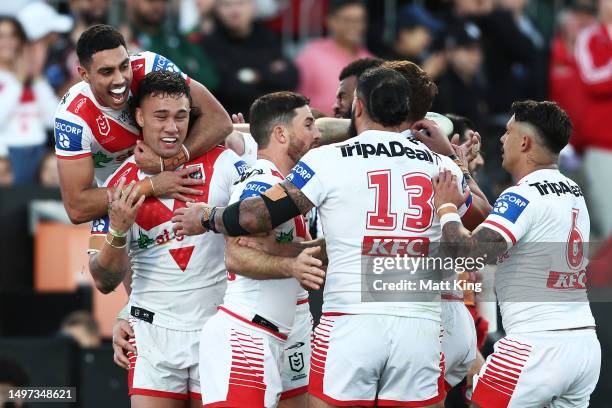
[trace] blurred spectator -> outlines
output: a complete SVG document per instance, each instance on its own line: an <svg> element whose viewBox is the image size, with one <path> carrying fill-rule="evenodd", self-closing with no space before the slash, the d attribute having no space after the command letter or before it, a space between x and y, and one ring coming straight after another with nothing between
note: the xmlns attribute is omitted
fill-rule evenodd
<svg viewBox="0 0 612 408"><path fill-rule="evenodd" d="M254 22L255 12L255 0L218 0L215 7L216 21L213 33L203 38L201 44L207 54L211 56L219 72L220 86L216 96L228 112L241 113L246 117L252 102L261 95L275 91L295 89L298 83L298 73L296 67L282 56L281 44L274 35L262 24Z"/></svg>
<svg viewBox="0 0 612 408"><path fill-rule="evenodd" d="M40 160L46 151L47 134L45 129L53 127L53 115L59 102L48 82L43 77L42 72L45 55L45 40L38 38L39 34L46 35L46 31L32 25L31 17L37 17L32 7L48 5L40 3L28 6L20 14L20 18L31 29L30 34L36 42L28 44L25 31L16 19L9 17L0 17L0 143L8 147L16 184L33 182L36 169ZM62 20L58 20L50 24L59 24Z"/></svg>
<svg viewBox="0 0 612 408"><path fill-rule="evenodd" d="M81 34L89 27L96 24L107 24L109 9L110 0L70 0L69 4L72 15L75 20L74 27L69 33L62 35L54 42L50 45L48 58L45 69L45 74L50 83L56 91L56 94L63 95L69 88L72 85L80 80L77 70L78 60L76 53L76 43Z"/></svg>
<svg viewBox="0 0 612 408"><path fill-rule="evenodd" d="M407 60L415 63L421 66L430 77L431 79L436 80L444 70L446 66L446 60L443 52L438 52L432 53L430 47L435 36L442 31L443 25L421 6L416 4L412 4L406 6L401 9L397 17L397 24L395 39L390 48L384 55L385 58L391 60Z"/></svg>
<svg viewBox="0 0 612 408"><path fill-rule="evenodd" d="M384 61L378 58L362 58L352 62L342 69L339 76L339 80L340 82L336 93L336 97L332 109L336 118L340 118L351 119L351 110L354 97L354 93L357 86L357 80L360 75L368 69L375 67L379 67Z"/></svg>
<svg viewBox="0 0 612 408"><path fill-rule="evenodd" d="M57 167L57 159L54 152L47 152L40 162L40 164L37 173L37 180L39 184L45 187L60 187L59 175Z"/></svg>
<svg viewBox="0 0 612 408"><path fill-rule="evenodd" d="M488 110L485 95L485 82L481 75L481 71L483 59L481 38L481 32L475 24L468 22L463 22L450 27L445 41L449 65L446 72L440 78L438 84L438 93L433 105L433 110L437 112L453 112L471 119L479 130L483 128Z"/></svg>
<svg viewBox="0 0 612 408"><path fill-rule="evenodd" d="M351 62L357 59L372 56L363 46L367 25L367 11L362 0L330 0L327 19L327 25L329 33L329 38L313 40L306 45L295 61L300 73L300 86L297 90L311 100L310 105L329 116L333 115L332 107L338 83L338 76L342 69Z"/></svg>
<svg viewBox="0 0 612 408"><path fill-rule="evenodd" d="M586 94L584 109L582 113L580 138L573 137L572 143L578 151L584 151L584 168L587 185L587 191L590 204L592 224L605 237L612 235L612 213L609 206L612 201L612 190L601 177L608 174L612 168L612 129L608 125L612 108L612 37L610 29L612 25L612 0L599 0L598 7L599 23L589 27L580 32L576 40L576 57L579 71Z"/></svg>
<svg viewBox="0 0 612 408"><path fill-rule="evenodd" d="M195 0L195 6L196 20L189 30L193 33L189 37L192 42L200 42L203 37L212 33L214 29L215 23L213 13L213 11L216 0Z"/></svg>
<svg viewBox="0 0 612 408"><path fill-rule="evenodd" d="M13 185L14 181L14 174L12 168L10 159L4 156L0 156L0 187L5 187Z"/></svg>
<svg viewBox="0 0 612 408"><path fill-rule="evenodd" d="M171 60L189 76L206 86L212 92L218 88L219 79L211 60L197 45L192 43L184 36L178 32L172 20L168 17L169 5L169 0L128 0L128 7L129 25L126 39L136 50L145 50L157 53Z"/></svg>
<svg viewBox="0 0 612 408"><path fill-rule="evenodd" d="M7 408L12 407L19 408L24 406L23 401L8 401L8 393L10 388L27 386L29 382L28 376L24 368L17 362L4 357L0 355L0 407L5 407Z"/></svg>
<svg viewBox="0 0 612 408"><path fill-rule="evenodd" d="M82 348L95 348L100 346L102 341L98 325L91 313L84 311L74 311L64 318L61 324L60 334L74 339Z"/></svg>
<svg viewBox="0 0 612 408"><path fill-rule="evenodd" d="M587 96L585 88L582 87L574 52L576 38L579 32L596 21L596 8L592 0L572 0L561 12L558 17L558 29L557 33L552 41L550 57L549 79L549 99L557 102L568 114L573 124L573 129L569 144L578 145L580 140L585 138L581 135L582 129L582 122L585 116L583 112L587 105L586 100Z"/></svg>
<svg viewBox="0 0 612 408"><path fill-rule="evenodd" d="M525 10L528 4L528 0L500 0L500 7L505 10L510 11L519 30L533 45L533 57L526 63L516 63L512 65L512 74L515 91L515 100L523 100L527 99L542 100L546 99L547 91L546 86L548 45L543 36L532 20L525 14Z"/></svg>

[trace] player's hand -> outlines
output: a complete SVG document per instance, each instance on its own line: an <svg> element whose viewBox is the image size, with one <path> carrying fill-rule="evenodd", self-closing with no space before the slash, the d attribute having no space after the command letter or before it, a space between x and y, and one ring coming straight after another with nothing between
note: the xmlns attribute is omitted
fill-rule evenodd
<svg viewBox="0 0 612 408"><path fill-rule="evenodd" d="M459 135L455 134L451 140L451 142L456 153L459 157L457 151L461 151L467 161L468 166L472 166L474 161L477 159L480 152L481 146L481 137L478 132L468 131L467 140L463 144L459 145Z"/></svg>
<svg viewBox="0 0 612 408"><path fill-rule="evenodd" d="M320 252L322 248L317 246L304 249L297 257L292 260L290 273L297 280L303 288L307 290L319 290L325 281L326 272L322 269L322 261L314 256Z"/></svg>
<svg viewBox="0 0 612 408"><path fill-rule="evenodd" d="M467 199L469 195L469 190L463 193L459 189L456 175L455 175L449 170L444 169L436 176L432 179L434 190L434 205L437 210L442 204L449 203L453 203L459 208Z"/></svg>
<svg viewBox="0 0 612 408"><path fill-rule="evenodd" d="M282 244L277 242L274 236L273 236L268 232L260 234L255 234L248 236L242 236L238 238L237 243L242 246L247 247L273 255L282 256L286 255L285 251L283 251L289 244Z"/></svg>
<svg viewBox="0 0 612 408"><path fill-rule="evenodd" d="M160 156L156 154L153 150L142 141L141 140L137 140L135 149L134 150L135 161L140 170L147 173L152 174L156 174L161 172Z"/></svg>
<svg viewBox="0 0 612 408"><path fill-rule="evenodd" d="M242 113L239 112L239 113L231 115L232 122L235 124L242 124L246 123L245 119Z"/></svg>
<svg viewBox="0 0 612 408"><path fill-rule="evenodd" d="M133 180L124 190L125 178L121 178L119 184L114 188L107 189L108 207L108 212L110 223L110 227L114 230L122 233L128 231L133 224L139 209L144 201L146 197L139 194L140 187Z"/></svg>
<svg viewBox="0 0 612 408"><path fill-rule="evenodd" d="M189 178L189 175L194 172L193 168L187 167L177 171L164 171L152 177L152 181L156 197L173 198L185 202L195 202L194 199L186 197L186 195L203 195L202 191L189 187L203 185L205 181L199 178Z"/></svg>
<svg viewBox="0 0 612 408"><path fill-rule="evenodd" d="M442 130L434 121L427 119L423 119L414 123L411 129L415 138L427 146L428 148L436 153L448 156L454 154L454 151L450 142Z"/></svg>
<svg viewBox="0 0 612 408"><path fill-rule="evenodd" d="M137 355L137 351L135 346L131 344L129 340L134 338L134 333L128 321L121 319L117 319L113 327L112 334L112 344L114 353L113 358L114 362L120 367L126 369L126 370L130 368L130 362L129 358L133 355Z"/></svg>
<svg viewBox="0 0 612 408"><path fill-rule="evenodd" d="M206 232L201 223L201 219L207 204L205 203L197 203L193 204L188 202L187 207L175 209L173 218L170 220L174 223L173 230L177 237L188 235L187 236L199 235Z"/></svg>

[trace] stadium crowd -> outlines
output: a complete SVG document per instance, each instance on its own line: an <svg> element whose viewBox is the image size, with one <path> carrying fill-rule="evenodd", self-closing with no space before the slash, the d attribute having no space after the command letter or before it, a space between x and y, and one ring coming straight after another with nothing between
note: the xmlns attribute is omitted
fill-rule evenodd
<svg viewBox="0 0 612 408"><path fill-rule="evenodd" d="M364 241L362 251L386 250L384 244L368 242L364 230L344 231L354 212L367 213L365 230L397 230L390 174L411 168L401 181L416 212L404 214L402 230L455 245L454 258L466 253L507 261L497 270L538 272L516 262L539 257L519 245L537 240L550 242L570 228L566 261L574 271L566 279L581 279L583 234L605 238L612 236L611 192L600 179L612 165L612 136L603 128L612 99L612 0L569 0L542 14L548 2L512 0L397 1L389 11L390 3L358 0L299 1L231 0L192 1L148 0L77 0L49 2L24 0L0 7L0 180L3 186L36 184L60 187L68 216L74 224L92 221L89 268L97 290L108 294L123 283L130 298L114 328L115 363L130 369L129 385L132 406L179 406L172 401L191 400L191 406L295 406L305 406L307 385L312 407L357 405L442 407L446 391L459 384L463 401L468 404L474 385L474 400L482 407L554 405L585 406L598 378L600 354L586 294L562 306L509 302L500 309L507 335L485 361L479 351L487 331L469 291L442 291L442 302L421 301L372 304L353 298L360 290L357 281L337 281L344 270L359 270L354 244L343 242L346 233ZM365 175L378 200L373 214L365 201L356 205L351 183L336 182L339 154ZM542 377L532 362L548 363L557 351L576 356L580 369L541 390ZM322 316L315 332L310 366L311 319L306 290L317 290L327 284ZM347 347L347 333L358 333L359 343L349 345L360 357L357 368L341 350ZM395 338L412 336L415 330L421 333L410 352L395 346ZM359 134L358 143L320 147ZM524 377L509 380L505 363ZM498 288L497 296L513 298L508 286ZM413 160L410 165L388 158L405 155ZM541 197L557 193L557 207ZM392 170L371 170L391 161ZM180 242L180 247L165 251L169 241ZM243 236L271 231L267 238ZM362 366L377 372L364 374Z"/></svg>

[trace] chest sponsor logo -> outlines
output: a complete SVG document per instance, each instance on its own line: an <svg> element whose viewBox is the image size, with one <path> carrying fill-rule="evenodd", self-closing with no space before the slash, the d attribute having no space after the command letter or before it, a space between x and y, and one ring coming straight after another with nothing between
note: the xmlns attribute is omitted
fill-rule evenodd
<svg viewBox="0 0 612 408"><path fill-rule="evenodd" d="M553 289L586 289L587 279L586 270L581 270L576 272L562 272L550 271L549 276L547 282L547 287Z"/></svg>
<svg viewBox="0 0 612 408"><path fill-rule="evenodd" d="M58 118L55 121L55 130L56 148L66 151L78 151L82 150L82 143L83 129L80 125Z"/></svg>
<svg viewBox="0 0 612 408"><path fill-rule="evenodd" d="M505 193L499 197L495 203L492 211L493 213L506 219L513 223L515 223L518 218L530 202L520 195L515 193Z"/></svg>
<svg viewBox="0 0 612 408"><path fill-rule="evenodd" d="M300 160L293 168L291 172L287 177L287 180L291 181L297 188L301 189L314 177L315 173L310 167Z"/></svg>
<svg viewBox="0 0 612 408"><path fill-rule="evenodd" d="M397 256L420 257L428 255L429 245L430 240L426 237L408 237L378 236L364 236L362 244L362 255L369 256L384 256L393 257Z"/></svg>

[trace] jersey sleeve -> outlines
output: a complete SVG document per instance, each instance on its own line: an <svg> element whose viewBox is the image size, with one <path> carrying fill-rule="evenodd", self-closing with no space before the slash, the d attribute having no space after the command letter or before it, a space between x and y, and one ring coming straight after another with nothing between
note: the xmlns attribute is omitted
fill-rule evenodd
<svg viewBox="0 0 612 408"><path fill-rule="evenodd" d="M325 186L321 181L323 171L324 155L324 148L319 148L310 151L294 166L287 178L287 180L293 183L310 201L316 207L320 206L326 196Z"/></svg>
<svg viewBox="0 0 612 408"><path fill-rule="evenodd" d="M71 114L62 109L56 113L54 120L54 127L55 149L56 155L58 159L63 159L72 160L81 158L91 156L91 147L93 135L88 125L79 117Z"/></svg>
<svg viewBox="0 0 612 408"><path fill-rule="evenodd" d="M228 199L230 196L229 192L233 190L235 186L247 172L249 167L245 161L240 158L237 154L230 149L226 149L219 157L217 161L220 165L222 172L222 183L225 189L228 193Z"/></svg>
<svg viewBox="0 0 612 408"><path fill-rule="evenodd" d="M481 225L497 232L506 240L509 248L517 243L529 230L533 224L536 203L530 202L524 189L519 186L514 186L505 190L494 203L492 211Z"/></svg>
<svg viewBox="0 0 612 408"><path fill-rule="evenodd" d="M93 220L91 228L89 242L87 252L90 255L94 254L100 251L104 242L105 237L108 232L110 223L109 220L108 215L104 216L104 217Z"/></svg>

